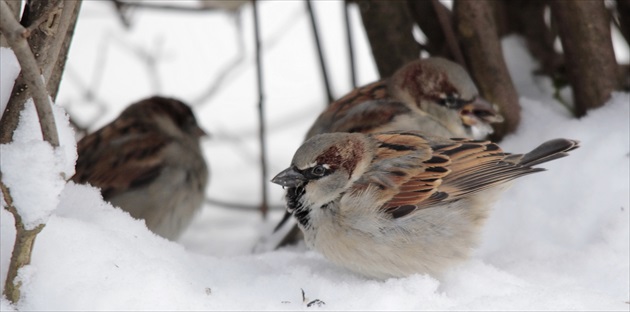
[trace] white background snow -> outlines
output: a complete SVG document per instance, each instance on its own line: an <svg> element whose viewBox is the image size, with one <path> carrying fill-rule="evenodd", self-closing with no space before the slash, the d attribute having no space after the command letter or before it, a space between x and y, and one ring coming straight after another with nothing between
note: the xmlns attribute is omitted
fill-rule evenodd
<svg viewBox="0 0 630 312"><path fill-rule="evenodd" d="M534 78L529 74L536 66L517 37L504 39L505 55L521 96L524 118L517 132L500 143L509 152L526 152L548 138L565 137L580 140L582 147L567 157L542 166L550 170L521 179L501 197L485 229L482 243L470 260L438 279L423 275L381 281L367 279L331 264L321 256L300 246L259 254L250 253L258 238L272 228L282 214L276 209L265 222L257 212L207 205L178 242L170 242L149 232L141 221L101 200L97 188L61 182L58 172L68 172L76 155L66 120L57 115L65 149L53 153L37 142L38 129L33 126L33 109L16 135L16 143L2 147L2 169L17 204L47 210L33 213L31 221L49 220L36 241L31 265L20 271L23 293L19 306L13 306L3 297L0 310L454 310L629 310L629 231L630 94L617 92L606 106L579 120L571 118L566 108L553 99L551 82L545 78ZM110 2L84 1L57 103L92 131L113 119L127 104L157 93L197 104L194 109L203 127L214 135L202 145L212 173L207 193L210 198L256 206L260 198L257 133L257 99L253 50L251 7L245 6L242 13L244 40L243 60L207 102L198 100L224 67L239 56L234 17L221 12L199 14L136 10L132 28L126 31L117 20ZM303 2L263 2L260 7L262 29L269 167L270 176L285 168L309 126L326 103L309 23ZM340 2L315 2L335 98L351 90ZM352 12L360 85L377 79L377 75L355 7ZM15 235L12 216L2 208L0 212L0 273L3 286ZM4 106L15 74L15 60L2 49L1 101ZM282 205L282 188L269 184L270 198L274 206ZM158 58L153 72L139 60L143 50ZM621 43L616 46L618 59L628 62L628 49ZM88 102L81 93L91 85L94 97ZM307 307L307 303L317 298L326 304Z"/></svg>

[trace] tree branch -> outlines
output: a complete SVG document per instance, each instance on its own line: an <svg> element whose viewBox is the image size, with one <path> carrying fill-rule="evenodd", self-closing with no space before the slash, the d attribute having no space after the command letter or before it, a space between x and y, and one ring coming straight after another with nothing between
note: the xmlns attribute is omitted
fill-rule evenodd
<svg viewBox="0 0 630 312"><path fill-rule="evenodd" d="M40 80L40 74L44 74L47 84L43 91L48 90L48 94L54 99L57 92L74 28L80 7L81 1L40 0L28 2L22 20L22 24L28 27L31 31L22 32L28 39L28 43L24 42L30 54L34 56L37 62L37 69L36 74ZM11 142L14 131L17 127L20 113L23 109L26 101L31 97L36 98L30 92L35 92L26 81L24 66L21 73L16 80L9 102L0 122L0 143L6 143ZM6 12L3 8L3 23L15 22L16 18L10 19L4 18ZM33 25L39 23L39 27L29 27Z"/></svg>
<svg viewBox="0 0 630 312"><path fill-rule="evenodd" d="M420 49L412 34L413 22L410 16L407 2L402 0L381 1L375 0L358 1L363 23L379 73L381 77L389 77L399 68L405 64L420 57Z"/></svg>
<svg viewBox="0 0 630 312"><path fill-rule="evenodd" d="M465 67L466 67L466 63L453 28L452 16L448 9L441 3L437 0L431 0L435 13L439 21L448 47L451 54L456 62Z"/></svg>
<svg viewBox="0 0 630 312"><path fill-rule="evenodd" d="M248 1L243 1L233 0L217 2L215 6L195 6L175 5L165 4L149 3L137 1L131 2L119 0L110 0L118 7L122 8L129 7L133 7L165 11L185 12L190 13L202 13L212 11L226 10L225 9L226 6L232 7L237 5L236 2L240 5L242 5ZM222 6L221 2L226 3ZM229 4L234 2L234 5Z"/></svg>
<svg viewBox="0 0 630 312"><path fill-rule="evenodd" d="M204 202L207 204L218 206L231 209L250 211L260 211L260 205L250 205L242 203L230 202L225 201L212 198L206 197ZM280 211L286 209L284 205L271 205L268 207L272 210Z"/></svg>
<svg viewBox="0 0 630 312"><path fill-rule="evenodd" d="M260 1L254 1L253 6L254 25L255 37L256 62L258 89L259 100L258 104L259 120L259 130L260 152L261 178L261 190L262 194L260 210L264 219L266 219L268 211L267 186L266 149L264 109L264 97L262 65L260 42L260 28L258 6Z"/></svg>
<svg viewBox="0 0 630 312"><path fill-rule="evenodd" d="M21 6L21 0L15 0L13 1L7 2L7 3L11 9L11 13L17 21L19 18ZM0 46L4 47L8 47L8 44L4 36L5 35L0 32Z"/></svg>
<svg viewBox="0 0 630 312"><path fill-rule="evenodd" d="M56 34L62 36L64 40L53 40L48 50L48 56L42 67L43 74L47 83L47 89L53 101L56 97L62 75L64 71L67 56L75 29L76 23L82 2L76 1L64 1L63 8L59 17L60 21Z"/></svg>
<svg viewBox="0 0 630 312"><path fill-rule="evenodd" d="M13 215L16 229L16 238L14 244L13 252L11 257L6 279L3 293L8 300L15 304L19 301L20 297L21 282L15 282L19 269L30 264L33 246L38 233L43 229L45 225L41 224L31 230L27 230L23 224L22 219L14 205L9 189L1 180L1 171L0 174L0 189L7 205L5 209Z"/></svg>
<svg viewBox="0 0 630 312"><path fill-rule="evenodd" d="M349 6L350 4L348 0L344 0L343 5L344 21L346 33L346 42L348 50L349 66L352 89L357 87L357 83L355 63L355 56L352 35L352 31L349 12Z"/></svg>
<svg viewBox="0 0 630 312"><path fill-rule="evenodd" d="M630 0L617 0L616 2L617 6L618 28L622 34L628 45L630 45Z"/></svg>
<svg viewBox="0 0 630 312"><path fill-rule="evenodd" d="M576 117L584 116L588 109L602 106L610 97L611 93L617 86L617 65L614 53L610 31L610 23L607 10L603 1L572 1L554 0L550 2L553 15L556 19L565 57L567 76L571 84L574 98Z"/></svg>
<svg viewBox="0 0 630 312"><path fill-rule="evenodd" d="M52 103L48 95L45 82L40 75L40 69L26 39L30 33L21 25L17 21L11 13L10 8L4 0L0 4L0 29L4 34L9 44L15 53L21 67L21 73L29 89L34 101L41 127L42 134L45 141L49 142L54 147L59 146L59 141L52 109Z"/></svg>
<svg viewBox="0 0 630 312"><path fill-rule="evenodd" d="M318 29L315 15L314 11L312 7L311 0L307 0L305 1L311 24L311 26L316 47L318 53L318 57L320 68L322 75L328 103L332 103L334 100L332 94L329 80L329 76L327 71L322 48Z"/></svg>
<svg viewBox="0 0 630 312"><path fill-rule="evenodd" d="M512 82L503 54L494 17L492 6L492 0L476 0L474 1L456 1L454 7L454 16L456 24L456 28L463 52L468 65L468 69L480 90L481 95L491 102L499 106L501 113L505 119L504 123L495 126L494 140L500 140L505 134L515 131L520 121L520 108L517 92Z"/></svg>

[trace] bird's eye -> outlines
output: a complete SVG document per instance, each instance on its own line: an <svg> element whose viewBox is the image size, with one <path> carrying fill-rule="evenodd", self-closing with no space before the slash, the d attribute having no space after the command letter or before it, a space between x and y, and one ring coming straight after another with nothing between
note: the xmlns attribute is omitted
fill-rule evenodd
<svg viewBox="0 0 630 312"><path fill-rule="evenodd" d="M459 98L458 94L454 94L452 93L446 95L439 100L438 103L439 104L448 108L459 108L460 105L461 107L462 102Z"/></svg>
<svg viewBox="0 0 630 312"><path fill-rule="evenodd" d="M326 172L326 168L325 167L321 165L317 165L311 169L311 173L315 176L320 177L324 176Z"/></svg>

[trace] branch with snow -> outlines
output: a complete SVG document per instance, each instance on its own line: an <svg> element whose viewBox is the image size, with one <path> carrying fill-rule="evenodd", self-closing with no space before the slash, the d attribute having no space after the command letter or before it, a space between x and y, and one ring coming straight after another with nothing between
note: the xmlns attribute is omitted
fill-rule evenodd
<svg viewBox="0 0 630 312"><path fill-rule="evenodd" d="M0 1L0 30L13 51L21 69L21 76L32 100L26 100L12 115L12 123L16 126L2 127L6 132L2 143L14 142L0 145L3 157L2 167L0 171L0 186L3 201L2 206L14 217L16 236L3 293L13 303L17 303L20 298L21 281L18 277L19 270L30 263L34 241L45 225L48 218L58 203L58 197L65 185L65 177L72 173L76 156L76 148L71 130L63 130L65 135L64 146L60 146L60 140L55 119L55 112L62 121L65 115L59 107L56 113L45 81L60 69L54 69L66 38L50 41L48 46L39 51L45 55L38 55L44 62L38 62L27 39L35 29L66 31L72 21L72 16L78 13L78 2L67 4L61 9L55 4L47 8L46 18L41 17L35 20L27 30L17 20L6 1ZM34 151L32 156L24 155ZM27 90L19 90L24 94ZM65 129L68 123L66 117Z"/></svg>
<svg viewBox="0 0 630 312"><path fill-rule="evenodd" d="M37 111L41 126L41 130L44 140L48 142L53 146L59 146L59 139L56 130L55 122L52 111L52 103L46 89L46 85L41 75L39 67L26 39L30 32L17 22L5 0L0 3L0 30L5 36L10 46L13 50L22 68L22 74L33 97Z"/></svg>
<svg viewBox="0 0 630 312"><path fill-rule="evenodd" d="M34 240L44 227L44 224L40 224L32 229L26 229L21 217L14 205L8 187L0 180L0 189L6 205L5 209L11 213L14 218L17 235L14 243L12 259L9 265L5 282L4 290L4 294L11 302L15 303L19 300L21 292L21 282L16 281L19 269L30 263Z"/></svg>

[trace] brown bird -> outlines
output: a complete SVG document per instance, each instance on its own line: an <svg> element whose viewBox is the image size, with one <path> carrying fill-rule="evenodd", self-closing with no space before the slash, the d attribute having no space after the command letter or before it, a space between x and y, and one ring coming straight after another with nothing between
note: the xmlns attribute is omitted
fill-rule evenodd
<svg viewBox="0 0 630 312"><path fill-rule="evenodd" d="M321 113L306 135L307 139L317 134L335 132L354 132L369 133L399 130L417 130L426 134L447 137L459 137L483 139L493 131L491 123L504 121L493 106L479 96L477 88L464 68L453 62L437 56L410 62L402 67L390 78L378 81L356 89L334 102ZM302 236L297 226L290 217L290 213L286 213L276 227L273 234L257 247L258 250L267 250L298 242Z"/></svg>
<svg viewBox="0 0 630 312"><path fill-rule="evenodd" d="M491 105L480 97L477 89L469 75L460 65L440 57L432 57L411 62L399 69L391 78L378 81L353 90L326 108L317 119L308 132L306 137L309 138L316 134L335 132L360 132L365 133L406 129L422 131L429 134L450 137L462 137L483 139L493 131L490 124L504 120Z"/></svg>
<svg viewBox="0 0 630 312"><path fill-rule="evenodd" d="M476 244L483 225L497 197L514 178L545 170L533 166L562 157L579 146L577 141L564 139L549 140L525 155L504 153L499 146L489 141L466 139L448 139L411 131L396 131L376 134L346 133L334 133L317 135L308 140L297 150L289 167L273 178L272 182L288 188L286 199L288 212L293 215L304 234L307 245L321 253L332 262L369 277L379 278L402 277L417 273L440 274L447 268L467 258L471 250Z"/></svg>
<svg viewBox="0 0 630 312"><path fill-rule="evenodd" d="M200 147L200 137L207 135L198 125L192 110L184 103L175 99L155 96L130 105L113 121L78 142L78 157L75 174L71 179L78 183L87 183L100 188L104 199L130 213L132 217L145 220L147 227L156 234L174 241L189 224L201 206L208 181L208 169Z"/></svg>

